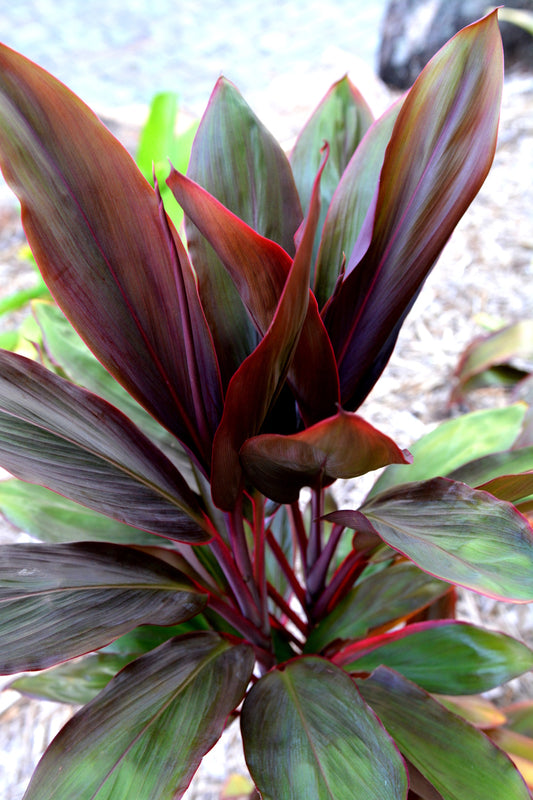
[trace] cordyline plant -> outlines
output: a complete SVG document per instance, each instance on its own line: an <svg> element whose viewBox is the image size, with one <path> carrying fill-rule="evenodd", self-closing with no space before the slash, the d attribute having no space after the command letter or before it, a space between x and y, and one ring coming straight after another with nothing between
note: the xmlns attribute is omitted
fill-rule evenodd
<svg viewBox="0 0 533 800"><path fill-rule="evenodd" d="M36 678L72 689L71 699L89 701L54 739L33 776L25 800L179 799L205 755L233 717L239 716L247 765L264 800L440 798L521 800L530 794L507 755L439 696L479 693L533 667L533 652L512 638L452 620L454 585L515 602L533 601L533 533L526 517L496 495L441 476L374 491L358 509L336 509L327 488L337 479L352 478L390 464L407 464L411 457L355 413L380 377L403 322L444 244L486 176L494 154L502 78L501 47L495 13L461 31L428 65L409 93L376 122L347 78L334 85L306 125L288 159L229 82L219 79L195 139L187 178L173 169L167 183L186 215L186 246L170 221L159 198L123 149L80 100L44 71L5 47L0 50L0 163L19 200L28 241L55 300L100 363L77 372L59 327L45 324L40 363L6 351L0 353L0 464L30 486L29 499L49 490L85 506L77 535L59 513L40 529L44 542L5 546L0 557L0 665L4 674L58 667ZM110 389L105 370L128 392Z"/></svg>

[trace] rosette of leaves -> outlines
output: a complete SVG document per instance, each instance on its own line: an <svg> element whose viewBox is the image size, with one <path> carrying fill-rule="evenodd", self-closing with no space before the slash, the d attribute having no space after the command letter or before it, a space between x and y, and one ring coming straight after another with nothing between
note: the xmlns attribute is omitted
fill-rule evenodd
<svg viewBox="0 0 533 800"><path fill-rule="evenodd" d="M0 164L20 201L26 235L47 285L81 341L45 303L37 313L45 342L35 361L3 350L0 354L0 462L16 479L4 485L3 507L41 541L4 547L0 556L0 667L5 674L29 671L24 690L86 703L49 746L27 790L25 800L180 798L203 757L235 716L240 717L245 754L252 778L263 798L287 799L528 798L527 786L506 754L436 696L464 696L484 691L533 667L533 652L519 641L453 619L454 585L517 603L533 601L533 534L527 518L495 493L438 474L380 487L357 509L332 508L329 485L389 465L406 465L412 457L357 414L393 350L402 323L450 234L488 173L495 147L502 78L501 46L495 13L464 29L430 62L408 94L374 122L366 104L346 77L333 86L308 121L289 159L229 82L219 79L196 135L187 177L173 168L166 182L185 214L185 240L166 215L159 192L148 184L125 151L78 98L44 71L7 48L0 50ZM518 432L523 408L512 417Z"/></svg>

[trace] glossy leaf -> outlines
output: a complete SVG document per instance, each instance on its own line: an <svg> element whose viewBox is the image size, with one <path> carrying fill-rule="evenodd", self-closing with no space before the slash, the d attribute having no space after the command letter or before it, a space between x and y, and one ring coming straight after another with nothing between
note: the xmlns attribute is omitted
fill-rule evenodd
<svg viewBox="0 0 533 800"><path fill-rule="evenodd" d="M392 670L380 666L367 680L357 681L357 685L363 697L376 712L404 755L438 791L444 800L504 800L528 800L529 793L521 777L507 756L492 743L485 735L445 708L424 691Z"/></svg>
<svg viewBox="0 0 533 800"><path fill-rule="evenodd" d="M328 161L322 178L320 195L321 211L313 253L313 263L315 262L324 222L331 200L345 169L363 136L373 120L372 112L363 97L346 76L332 85L299 134L290 155L290 163L304 212L308 212L313 183L321 162L321 152L324 142L328 142L330 152Z"/></svg>
<svg viewBox="0 0 533 800"><path fill-rule="evenodd" d="M363 523L358 513L362 513L385 542L409 558L424 570L444 580L460 585L491 597L518 602L530 602L533 598L533 532L526 519L509 504L498 500L487 493L471 489L464 484L437 478L418 484L407 484L378 495L364 504L354 518L354 528L358 528Z"/></svg>
<svg viewBox="0 0 533 800"><path fill-rule="evenodd" d="M105 541L118 544L153 544L154 539L153 535L86 508L44 487L15 479L0 481L0 512L15 526L43 542L54 543L64 543L91 540Z"/></svg>
<svg viewBox="0 0 533 800"><path fill-rule="evenodd" d="M304 657L290 662L268 673L252 688L243 705L241 723L246 760L252 776L264 800L301 800L304 796L316 800L352 800L356 796L368 800L394 800L406 797L407 785L405 770L392 741L387 737L378 720L362 701L353 683L347 675L327 661L312 657Z"/></svg>
<svg viewBox="0 0 533 800"><path fill-rule="evenodd" d="M75 705L83 705L93 699L126 664L133 660L134 656L99 652L60 664L52 668L28 675L22 675L12 682L9 687L27 696Z"/></svg>
<svg viewBox="0 0 533 800"><path fill-rule="evenodd" d="M34 362L6 351L0 351L0 464L17 478L45 486L71 499L117 520L154 533L186 541L204 541L210 537L198 527L204 524L199 500L173 465L123 414L100 398L55 375Z"/></svg>
<svg viewBox="0 0 533 800"><path fill-rule="evenodd" d="M457 695L480 693L496 687L533 668L533 651L520 642L508 636L461 622L436 621L411 624L400 630L365 639L346 646L332 659L349 672L370 672L380 665L392 668L430 692Z"/></svg>
<svg viewBox="0 0 533 800"><path fill-rule="evenodd" d="M197 322L195 349L205 351L205 363L211 365L202 375L206 402L215 398L218 378L214 353L206 354L212 344L201 324L202 315L193 276L186 261L177 269L160 220L157 198L126 151L77 97L41 68L5 47L0 50L0 164L7 182L21 201L24 228L42 274L57 302L101 362L148 411L205 460L207 443L198 441L195 423L199 411L193 395L192 370L187 351L186 309ZM178 286L181 279L186 282L187 304L180 297ZM209 422L217 413L215 408L208 408Z"/></svg>
<svg viewBox="0 0 533 800"><path fill-rule="evenodd" d="M258 434L270 408L280 392L291 365L307 314L309 302L313 302L308 290L312 247L319 212L318 191L321 172L316 177L313 200L299 245L280 299L274 318L265 335L255 350L242 364L231 380L226 395L223 415L213 443L211 484L213 500L218 507L227 510L232 510L243 487L242 468L239 457L240 449L247 439Z"/></svg>
<svg viewBox="0 0 533 800"><path fill-rule="evenodd" d="M167 182L187 215L198 227L211 244L227 270L259 333L265 336L273 321L292 263L290 256L274 242L259 235L198 185L173 169ZM308 290L309 300L306 316L300 335L289 374L289 380L304 418L310 423L334 414L339 398L337 370L331 346L318 310L315 298ZM223 289L213 294L222 309L224 302ZM227 314L231 315L234 306L230 304ZM313 361L309 360L309 353L313 353ZM241 342L237 336L234 342Z"/></svg>
<svg viewBox="0 0 533 800"><path fill-rule="evenodd" d="M215 634L205 633L175 638L125 667L94 700L78 712L54 739L39 764L23 800L49 800L51 796L59 800L132 800L177 800L182 797L203 756L214 744L222 733L227 716L241 701L253 668L253 653L247 645L233 645Z"/></svg>
<svg viewBox="0 0 533 800"><path fill-rule="evenodd" d="M290 503L296 501L303 486L326 486L339 478L353 478L391 463L411 461L409 452L400 450L394 442L359 416L339 410L338 414L294 435L263 434L247 440L240 451L241 461L250 480L263 494L281 503Z"/></svg>
<svg viewBox="0 0 533 800"><path fill-rule="evenodd" d="M56 304L48 302L37 302L32 304L32 312L41 331L44 351L59 373L106 400L124 413L175 463L190 485L195 485L191 470L190 460L176 438L156 421L110 374L100 363L78 335Z"/></svg>
<svg viewBox="0 0 533 800"><path fill-rule="evenodd" d="M331 614L325 617L311 633L306 646L306 652L317 652L336 639L358 639L367 635L371 629L394 624L420 611L450 590L448 585L428 575L412 564L404 562L393 565L382 572L371 575L358 583L335 607Z"/></svg>
<svg viewBox="0 0 533 800"><path fill-rule="evenodd" d="M493 159L495 150L503 74L502 49L496 11L483 19L463 29L438 52L425 68L406 97L396 120L381 172L370 245L362 259L359 247L348 261L345 279L326 311L325 322L336 354L341 384L341 399L344 407L354 410L361 404L381 373L392 351L401 325L449 236L484 181Z"/></svg>
<svg viewBox="0 0 533 800"><path fill-rule="evenodd" d="M163 561L131 548L104 543L86 542L60 545L32 544L4 545L0 551L0 672L6 674L26 670L41 669L101 647L139 625L150 623L164 625L175 624L192 616L203 608L207 597L198 591L186 576Z"/></svg>
<svg viewBox="0 0 533 800"><path fill-rule="evenodd" d="M362 256L370 244L373 217L379 184L379 178L386 150L397 117L403 101L399 99L369 128L348 164L332 197L324 223L321 242L317 257L314 287L320 309L324 308L333 294L340 274L345 269L346 261L354 251L356 242Z"/></svg>
<svg viewBox="0 0 533 800"><path fill-rule="evenodd" d="M219 78L199 127L192 150L188 175L261 236L274 241L290 255L294 254L294 235L303 218L294 181L287 158L280 145L261 123L235 87L224 78ZM220 259L224 259L213 240L178 195L178 201L185 211L188 245L198 278L201 298L214 337L225 386L242 361L257 346L257 336L239 295Z"/></svg>
<svg viewBox="0 0 533 800"><path fill-rule="evenodd" d="M442 422L432 431L422 437L410 446L410 451L413 457L413 464L406 467L394 465L387 468L377 480L368 496L371 497L394 486L410 482L422 481L441 476L447 476L475 485L481 482L476 479L470 480L470 462L487 456L499 458L493 454L510 449L519 434L527 408L522 402L504 408L476 411ZM459 472L459 468L465 465L465 472Z"/></svg>

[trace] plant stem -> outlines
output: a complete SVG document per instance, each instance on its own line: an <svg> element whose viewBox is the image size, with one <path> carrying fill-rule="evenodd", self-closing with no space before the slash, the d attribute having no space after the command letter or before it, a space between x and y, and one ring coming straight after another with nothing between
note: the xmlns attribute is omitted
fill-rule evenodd
<svg viewBox="0 0 533 800"><path fill-rule="evenodd" d="M303 609L305 605L305 591L299 582L293 569L289 563L281 547L270 529L266 533L267 542L282 571L290 584Z"/></svg>
<svg viewBox="0 0 533 800"><path fill-rule="evenodd" d="M348 592L357 577L367 564L367 553L364 551L352 551L344 560L333 576L329 584L320 596L312 610L312 616L315 621L321 618L330 611L331 607Z"/></svg>
<svg viewBox="0 0 533 800"><path fill-rule="evenodd" d="M291 518L296 536L297 543L299 548L303 566L306 572L307 560L307 536L301 511L297 501L290 505Z"/></svg>
<svg viewBox="0 0 533 800"><path fill-rule="evenodd" d="M254 599L249 588L243 579L227 546L217 531L216 536L209 545L213 553L217 559L231 590L236 603L242 615L256 626L261 628L261 619Z"/></svg>
<svg viewBox="0 0 533 800"><path fill-rule="evenodd" d="M323 524L322 520L323 512L323 490L319 489L315 490L313 488L311 498L311 522L309 540L307 551L307 565L306 574L308 576L321 554L322 550L322 530Z"/></svg>
<svg viewBox="0 0 533 800"><path fill-rule="evenodd" d="M268 633L270 626L269 621L268 606L267 587L265 563L265 535L264 512L264 497L257 492L253 500L254 516L254 575L255 583L258 588L260 604L260 609L263 619L263 630Z"/></svg>
<svg viewBox="0 0 533 800"><path fill-rule="evenodd" d="M334 524L328 540L320 556L311 569L308 576L307 585L308 591L312 597L317 597L324 589L327 573L330 563L342 534L345 530L345 526Z"/></svg>
<svg viewBox="0 0 533 800"><path fill-rule="evenodd" d="M253 569L245 531L242 510L242 496L241 494L235 508L231 515L228 515L230 540L234 559L243 581L248 588L253 598L255 605L257 611L260 607L259 593L255 583Z"/></svg>
<svg viewBox="0 0 533 800"><path fill-rule="evenodd" d="M271 584L268 584L268 595L272 600L295 626L306 638L309 632L308 626L290 606L287 602Z"/></svg>

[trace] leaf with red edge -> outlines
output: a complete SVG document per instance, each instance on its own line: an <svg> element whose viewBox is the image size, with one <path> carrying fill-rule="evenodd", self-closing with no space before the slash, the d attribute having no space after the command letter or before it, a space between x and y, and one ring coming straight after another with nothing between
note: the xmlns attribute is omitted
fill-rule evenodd
<svg viewBox="0 0 533 800"><path fill-rule="evenodd" d="M144 624L172 625L191 618L205 606L207 595L200 593L183 573L159 559L126 546L95 542L80 542L60 545L31 544L4 545L0 550L0 674L6 674L45 668L104 646L120 636Z"/></svg>
<svg viewBox="0 0 533 800"><path fill-rule="evenodd" d="M507 756L491 742L487 736L445 708L426 692L391 669L380 667L367 679L355 682L362 696L378 715L402 753L438 791L443 800L529 800L529 793L521 777Z"/></svg>
<svg viewBox="0 0 533 800"><path fill-rule="evenodd" d="M222 419L214 438L211 481L212 496L216 505L225 510L233 510L242 487L242 469L238 453L247 439L258 434L270 408L280 391L290 368L307 312L310 295L308 287L313 242L319 211L318 191L321 171L319 171L315 183L313 199L300 242L273 320L260 344L244 362L232 378L227 391Z"/></svg>
<svg viewBox="0 0 533 800"><path fill-rule="evenodd" d="M302 486L326 486L339 478L352 478L392 463L407 463L411 460L408 453L399 449L391 439L357 415L345 412L341 409L337 415L293 435L265 434L248 439L240 450L241 462L251 483L267 496L281 503L291 503L297 500Z"/></svg>
<svg viewBox="0 0 533 800"><path fill-rule="evenodd" d="M373 217L379 184L379 178L385 154L402 101L400 98L370 127L345 169L331 200L325 220L316 265L314 288L320 308L324 308L334 293L335 287L348 257L354 258L355 243L363 256L371 241Z"/></svg>
<svg viewBox="0 0 533 800"><path fill-rule="evenodd" d="M302 220L300 202L288 160L280 145L260 121L232 83L221 76L215 86L195 137L187 172L190 178L200 185L260 235L276 242L290 255L294 255L294 236ZM240 364L257 345L257 334L240 297L218 256L214 251L197 220L187 218L185 223L188 245L198 278L200 295L214 336L225 387Z"/></svg>
<svg viewBox="0 0 533 800"><path fill-rule="evenodd" d="M370 246L361 259L359 247L348 262L345 280L326 310L325 321L335 351L340 374L342 405L353 411L361 404L381 373L392 351L401 325L449 236L482 184L491 165L495 149L503 75L502 49L496 10L483 19L465 28L446 44L424 69L405 99L395 123L381 172Z"/></svg>
<svg viewBox="0 0 533 800"><path fill-rule="evenodd" d="M183 327L184 310L177 283L185 280L188 310L197 325L202 315L192 273L186 260L177 265L160 220L156 196L127 152L82 102L63 85L39 67L4 46L0 50L0 164L6 180L21 201L24 228L42 274L59 305L100 361L146 409L207 463L207 442L199 440L196 422L198 411L191 385L191 367L186 349L188 333ZM202 381L207 401L216 403L218 378L214 351L208 365L204 359ZM207 424L212 427L218 420L216 409L209 409Z"/></svg>
<svg viewBox="0 0 533 800"><path fill-rule="evenodd" d="M252 673L254 658L252 649L245 644L233 644L214 633L206 632L176 637L129 664L115 676L101 693L73 717L54 739L41 760L24 796L25 800L42 800L74 798L81 800L180 800L203 758L221 736L228 716L241 701Z"/></svg>
<svg viewBox="0 0 533 800"><path fill-rule="evenodd" d="M463 622L441 620L411 624L402 629L371 637L349 644L331 659L349 672L370 672L381 664L396 670L428 691L455 695L476 694L492 689L533 668L533 651L516 639Z"/></svg>
<svg viewBox="0 0 533 800"><path fill-rule="evenodd" d="M500 476L476 488L486 491L502 500L516 504L533 494L533 470L524 473L518 474Z"/></svg>
<svg viewBox="0 0 533 800"><path fill-rule="evenodd" d="M292 262L290 256L276 243L261 236L232 213L201 187L173 169L167 182L186 214L198 227L214 248L232 279L259 333L264 336L272 323ZM309 301L305 319L289 373L289 380L304 419L310 423L334 415L339 399L338 376L333 352L313 295L308 289Z"/></svg>
<svg viewBox="0 0 533 800"><path fill-rule="evenodd" d="M404 766L393 743L376 717L361 699L353 682L348 675L324 659L303 656L278 667L262 677L251 690L244 702L241 717L241 725L246 761L263 800L300 800L306 797L313 800L352 800L356 798L367 800L403 800L407 793L407 780Z"/></svg>
<svg viewBox="0 0 533 800"><path fill-rule="evenodd" d="M399 486L377 495L354 512L344 511L329 515L330 519L364 530L366 524L390 546L405 555L425 571L451 583L457 584L494 598L518 602L531 602L533 598L533 530L524 517L510 504L497 499L488 493L472 489L464 484L440 478L423 482ZM350 514L354 518L350 525Z"/></svg>
<svg viewBox="0 0 533 800"><path fill-rule="evenodd" d="M171 461L125 416L109 403L25 358L6 351L0 351L0 464L16 477L48 488L94 510L138 528L170 538L196 543L208 540L210 536L205 531L205 517L200 499L189 487Z"/></svg>
<svg viewBox="0 0 533 800"><path fill-rule="evenodd" d="M313 263L315 262L324 222L332 198L346 167L363 136L373 120L372 112L362 96L347 76L332 85L299 134L290 155L290 162L304 212L308 211L315 175L320 165L321 153L324 142L329 143L330 155L322 177L320 194L321 210L313 252Z"/></svg>

